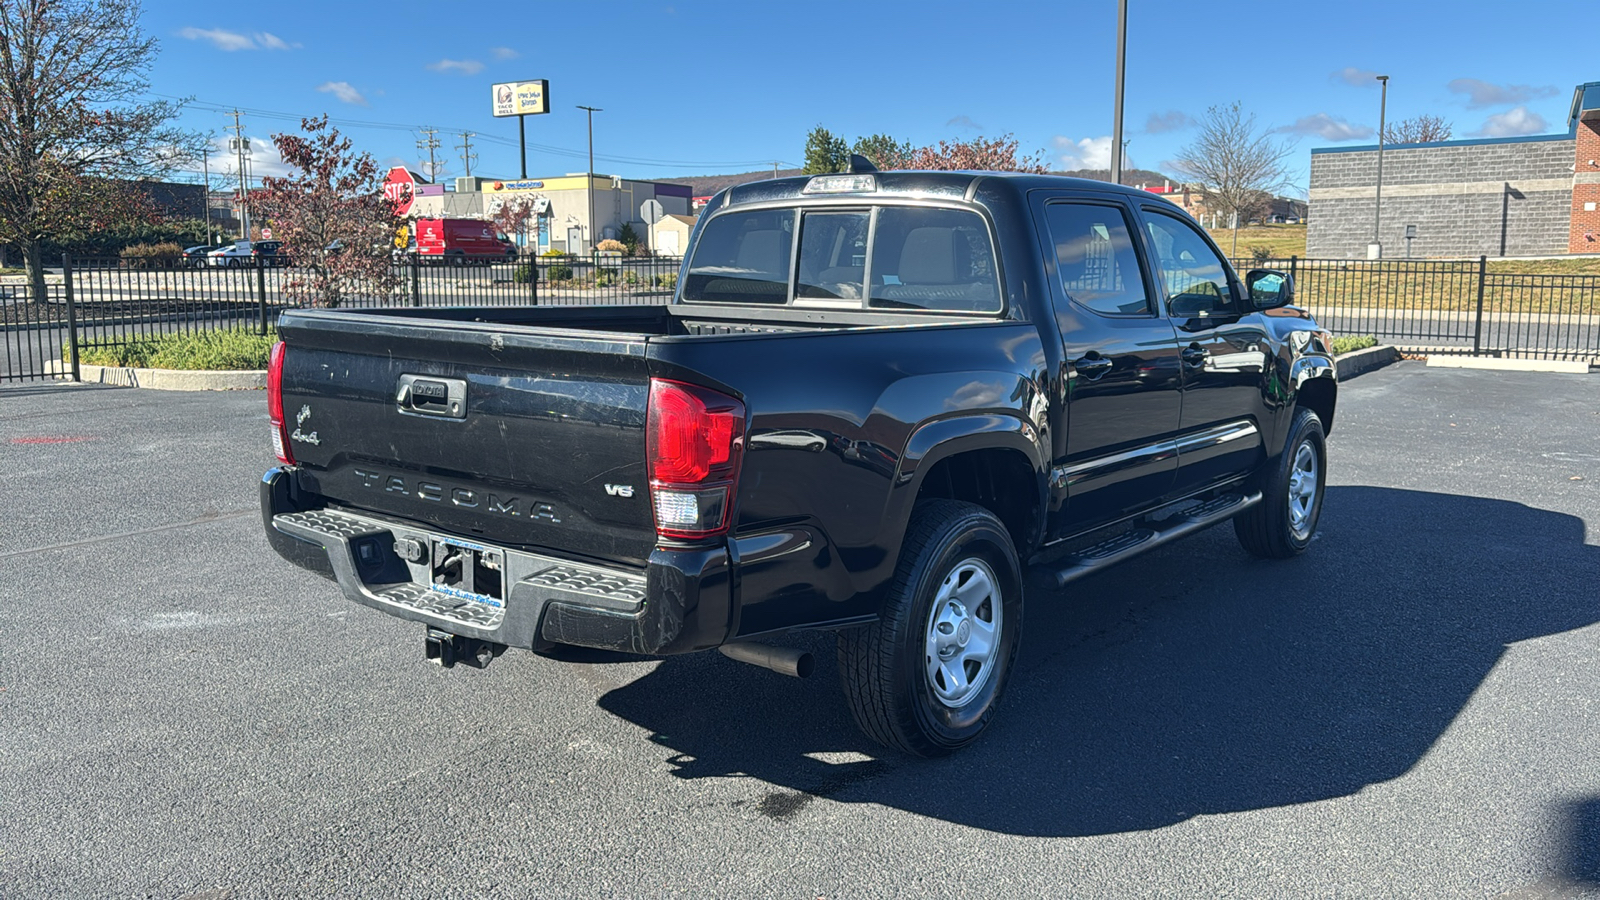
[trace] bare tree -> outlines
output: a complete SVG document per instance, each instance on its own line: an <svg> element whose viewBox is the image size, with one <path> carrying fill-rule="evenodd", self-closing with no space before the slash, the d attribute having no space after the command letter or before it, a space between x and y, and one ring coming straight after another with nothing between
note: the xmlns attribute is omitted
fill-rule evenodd
<svg viewBox="0 0 1600 900"><path fill-rule="evenodd" d="M400 283L391 258L400 221L393 203L384 195L381 169L368 153L353 154L352 143L322 118L301 120L304 135L276 134L272 138L283 160L297 171L288 176L263 178L263 188L249 197L250 209L270 221L295 269L283 282L284 293L299 301L331 308L353 294L386 298Z"/></svg>
<svg viewBox="0 0 1600 900"><path fill-rule="evenodd" d="M1231 216L1234 230L1232 256L1237 256L1238 226L1271 195L1283 191L1289 184L1285 162L1293 149L1290 144L1274 140L1269 131L1256 125L1254 115L1245 116L1239 102L1230 105L1210 108L1200 122L1196 139L1180 151L1173 166L1197 186L1207 208Z"/></svg>
<svg viewBox="0 0 1600 900"><path fill-rule="evenodd" d="M1439 116L1420 115L1386 125L1383 134L1384 143L1399 144L1420 143L1449 140L1453 132L1452 125Z"/></svg>
<svg viewBox="0 0 1600 900"><path fill-rule="evenodd" d="M99 177L140 178L164 174L187 160L180 148L194 146L193 138L170 125L182 104L144 99L149 85L144 77L156 58L157 42L144 36L139 26L140 7L136 0L0 0L0 242L20 244L36 303L46 296L40 243L62 207L81 203L84 179Z"/></svg>

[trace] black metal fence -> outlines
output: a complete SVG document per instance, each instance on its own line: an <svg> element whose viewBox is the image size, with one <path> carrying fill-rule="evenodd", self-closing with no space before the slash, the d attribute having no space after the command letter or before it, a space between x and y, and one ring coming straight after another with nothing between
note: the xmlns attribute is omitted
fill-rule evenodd
<svg viewBox="0 0 1600 900"><path fill-rule="evenodd" d="M304 294L295 284L308 276L302 268L240 261L235 265L218 265L181 259L94 259L66 257L58 272L49 273L43 298L36 298L23 278L10 278L0 289L0 382L39 379L77 372L81 354L95 347L123 346L165 335L247 325L264 334L282 310L304 305ZM341 306L438 306L662 304L672 296L682 260L675 257L523 257L491 260L435 260L413 257L396 261L386 287L345 296Z"/></svg>
<svg viewBox="0 0 1600 900"><path fill-rule="evenodd" d="M1537 267L1535 262L1490 262L1485 256L1475 260L1304 260L1292 257L1286 260L1236 260L1235 267L1242 273L1254 267L1287 270L1295 277L1296 304L1310 310L1320 324L1339 335L1372 335L1388 343L1424 352L1588 361L1600 361L1600 275L1505 271L1510 266Z"/></svg>
<svg viewBox="0 0 1600 900"><path fill-rule="evenodd" d="M1508 270L1517 264L1474 260L1290 260L1235 260L1240 272L1262 267L1288 270L1296 279L1297 301L1336 334L1366 335L1423 352L1600 361L1600 275L1553 274ZM292 266L187 266L183 260L66 259L38 297L21 277L0 278L0 382L40 379L75 373L79 354L92 347L124 345L156 336L244 325L264 332L281 310L301 305L291 283L305 274ZM392 306L661 304L671 299L682 260L674 257L523 257L486 263L439 264L415 258L397 261L389 290L345 299L345 306Z"/></svg>

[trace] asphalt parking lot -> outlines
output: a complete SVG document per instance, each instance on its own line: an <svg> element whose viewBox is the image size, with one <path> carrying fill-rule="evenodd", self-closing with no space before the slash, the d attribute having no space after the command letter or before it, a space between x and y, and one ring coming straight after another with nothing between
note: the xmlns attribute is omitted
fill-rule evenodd
<svg viewBox="0 0 1600 900"><path fill-rule="evenodd" d="M0 897L829 897L1600 897L1600 376L1437 370L1407 361L1345 383L1330 444L1330 488L1317 542L1297 561L1256 562L1220 527L1059 591L1033 579L1018 669L995 727L979 744L949 760L918 762L882 752L857 733L841 700L828 636L808 636L819 671L801 682L706 653L662 662L507 654L485 671L440 669L423 661L420 629L345 602L331 584L278 560L261 536L255 486L271 459L262 394L193 394L49 385L0 388Z"/></svg>

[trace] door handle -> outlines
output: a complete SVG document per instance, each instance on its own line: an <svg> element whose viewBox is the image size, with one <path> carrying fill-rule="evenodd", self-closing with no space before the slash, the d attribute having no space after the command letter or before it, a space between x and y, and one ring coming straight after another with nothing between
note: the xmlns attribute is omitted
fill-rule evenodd
<svg viewBox="0 0 1600 900"><path fill-rule="evenodd" d="M1209 351L1199 346L1191 346L1181 351L1180 356L1184 364L1195 367L1202 366L1209 356Z"/></svg>
<svg viewBox="0 0 1600 900"><path fill-rule="evenodd" d="M1077 373L1086 378L1094 380L1104 376L1114 365L1112 359L1096 356L1087 356L1074 361L1072 364Z"/></svg>

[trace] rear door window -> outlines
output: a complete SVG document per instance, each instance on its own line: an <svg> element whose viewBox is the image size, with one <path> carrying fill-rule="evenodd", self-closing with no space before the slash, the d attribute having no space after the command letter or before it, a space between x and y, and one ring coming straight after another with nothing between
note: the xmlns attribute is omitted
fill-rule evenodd
<svg viewBox="0 0 1600 900"><path fill-rule="evenodd" d="M1104 315L1146 315L1150 313L1143 277L1131 239L1127 216L1119 207L1098 204L1055 202L1046 206L1046 217L1055 253L1057 274L1064 292L1072 301Z"/></svg>
<svg viewBox="0 0 1600 900"><path fill-rule="evenodd" d="M984 220L972 211L917 207L885 207L878 209L871 262L871 280L868 305L873 307L968 312L998 312L1002 308L993 246Z"/></svg>
<svg viewBox="0 0 1600 900"><path fill-rule="evenodd" d="M725 213L707 222L699 237L682 295L685 301L698 302L783 304L787 302L791 256L796 216L794 209Z"/></svg>

